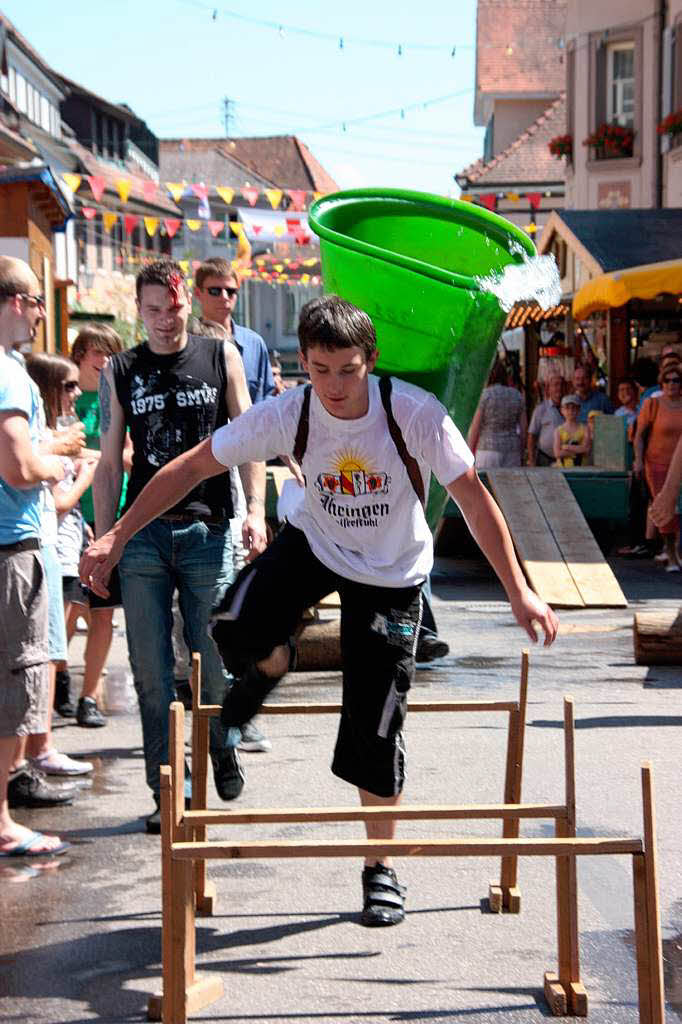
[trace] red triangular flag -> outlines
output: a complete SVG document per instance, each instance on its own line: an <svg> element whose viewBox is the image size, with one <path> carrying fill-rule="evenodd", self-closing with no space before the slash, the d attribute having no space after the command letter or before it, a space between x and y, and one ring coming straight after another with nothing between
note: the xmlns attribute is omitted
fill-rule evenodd
<svg viewBox="0 0 682 1024"><path fill-rule="evenodd" d="M170 218L163 221L167 234L171 238L173 238L177 232L182 222L178 219Z"/></svg>
<svg viewBox="0 0 682 1024"><path fill-rule="evenodd" d="M259 194L259 190L254 187L245 187L240 189L241 195L248 201L249 205L253 207L256 203L258 199Z"/></svg>
<svg viewBox="0 0 682 1024"><path fill-rule="evenodd" d="M486 194L483 194L478 197L481 204L490 211L494 211L496 207L497 201L497 197L495 193L490 193Z"/></svg>
<svg viewBox="0 0 682 1024"><path fill-rule="evenodd" d="M224 229L224 222L222 221L208 220L208 226L212 236L215 237Z"/></svg>
<svg viewBox="0 0 682 1024"><path fill-rule="evenodd" d="M205 201L208 196L209 188L203 183L194 183L190 186L192 190L196 196L200 201Z"/></svg>
<svg viewBox="0 0 682 1024"><path fill-rule="evenodd" d="M536 210L539 208L542 198L542 194L539 192L526 193L526 198L527 198L532 210Z"/></svg>
<svg viewBox="0 0 682 1024"><path fill-rule="evenodd" d="M287 234L294 235L301 230L301 225L300 218L291 218L287 217L286 220L287 230Z"/></svg>
<svg viewBox="0 0 682 1024"><path fill-rule="evenodd" d="M102 176L85 176L96 202L100 202L106 186L106 179Z"/></svg>
<svg viewBox="0 0 682 1024"><path fill-rule="evenodd" d="M128 214L124 216L124 224L125 230L127 234L131 234L137 225L139 221L139 216L137 215Z"/></svg>
<svg viewBox="0 0 682 1024"><path fill-rule="evenodd" d="M304 209L306 194L305 190L295 189L286 190L288 195L291 198L294 209L301 212Z"/></svg>
<svg viewBox="0 0 682 1024"><path fill-rule="evenodd" d="M142 188L144 199L149 202L153 201L157 193L157 184L152 181L143 181Z"/></svg>
<svg viewBox="0 0 682 1024"><path fill-rule="evenodd" d="M91 220L95 218L97 211L95 208L86 207L82 207L82 211L83 215L86 219Z"/></svg>
<svg viewBox="0 0 682 1024"><path fill-rule="evenodd" d="M252 230L255 235L257 235L263 230L263 226L262 225L252 224Z"/></svg>

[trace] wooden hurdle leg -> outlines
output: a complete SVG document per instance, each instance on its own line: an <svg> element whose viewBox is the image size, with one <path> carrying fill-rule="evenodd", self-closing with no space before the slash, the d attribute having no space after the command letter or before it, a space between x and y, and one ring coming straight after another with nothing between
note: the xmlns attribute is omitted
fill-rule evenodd
<svg viewBox="0 0 682 1024"><path fill-rule="evenodd" d="M633 855L633 870L637 966L640 1020L641 1024L663 1024L665 1016L659 896L658 889L655 814L651 763L645 762L641 769L642 781L644 835L644 854Z"/></svg>
<svg viewBox="0 0 682 1024"><path fill-rule="evenodd" d="M207 773L209 750L209 738L210 718L201 712L201 656L197 653L192 653L192 748L191 767L192 795L191 804L192 810L207 810ZM200 859L194 863L194 889L196 912L202 916L211 916L215 911L216 891L215 884L207 880L207 862ZM204 842L207 837L206 826L197 826L192 829L191 841Z"/></svg>
<svg viewBox="0 0 682 1024"><path fill-rule="evenodd" d="M580 979L576 856L556 857L557 938L558 952L558 974L546 973L544 979L545 996L553 1014L562 1015L586 1016L588 1011L587 993ZM565 799L567 813L565 819L557 819L555 829L558 838L575 838L576 830L575 787L575 736L573 700L565 697L564 702Z"/></svg>
<svg viewBox="0 0 682 1024"><path fill-rule="evenodd" d="M202 979L195 978L195 929L193 884L194 874L192 860L174 860L172 848L173 843L191 841L191 830L184 825L184 709L179 702L173 702L170 713L170 768L161 768L162 870L163 898L162 929L163 992L161 996L151 996L148 1006L148 1017L153 1020L162 1020L164 1024L186 1024L187 1015L220 998L223 992L222 979L212 976Z"/></svg>
<svg viewBox="0 0 682 1024"><path fill-rule="evenodd" d="M520 803L521 799L525 732L529 659L528 651L524 650L522 654L519 699L517 710L509 712L509 717L504 796L504 803ZM501 859L501 876L499 884L490 882L488 898L490 909L494 912L519 913L521 901L520 890L517 885L518 857L508 856ZM518 838L520 825L519 819L506 819L503 823L503 838Z"/></svg>

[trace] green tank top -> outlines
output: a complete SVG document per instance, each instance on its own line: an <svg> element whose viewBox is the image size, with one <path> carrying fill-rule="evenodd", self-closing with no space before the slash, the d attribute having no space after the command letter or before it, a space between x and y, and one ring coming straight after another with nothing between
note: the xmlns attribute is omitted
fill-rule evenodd
<svg viewBox="0 0 682 1024"><path fill-rule="evenodd" d="M81 394L76 402L76 413L85 426L85 439L87 449L100 450L100 421L98 392L86 391ZM80 502L83 518L93 527L95 520L92 488L88 488L81 497ZM121 496L116 517L119 517L125 503L128 481L127 473L123 473Z"/></svg>

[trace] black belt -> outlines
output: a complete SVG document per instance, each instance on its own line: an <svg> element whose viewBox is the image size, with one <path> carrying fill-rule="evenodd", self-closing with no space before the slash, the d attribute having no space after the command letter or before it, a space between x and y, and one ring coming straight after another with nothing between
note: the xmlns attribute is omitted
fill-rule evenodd
<svg viewBox="0 0 682 1024"><path fill-rule="evenodd" d="M15 542L11 544L0 544L0 552L6 552L15 553L40 549L40 541L36 538L27 538L27 539Z"/></svg>
<svg viewBox="0 0 682 1024"><path fill-rule="evenodd" d="M220 525L224 525L227 521L222 517L210 515L188 514L169 514L158 517L163 521L188 524L196 522L203 522L207 524Z"/></svg>

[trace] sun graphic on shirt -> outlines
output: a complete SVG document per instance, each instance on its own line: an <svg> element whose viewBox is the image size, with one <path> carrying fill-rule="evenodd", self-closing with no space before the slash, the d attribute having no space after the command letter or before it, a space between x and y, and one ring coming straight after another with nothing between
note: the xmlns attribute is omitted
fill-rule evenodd
<svg viewBox="0 0 682 1024"><path fill-rule="evenodd" d="M340 474L349 476L355 471L371 472L370 468L362 456L350 449L338 453L335 469Z"/></svg>

